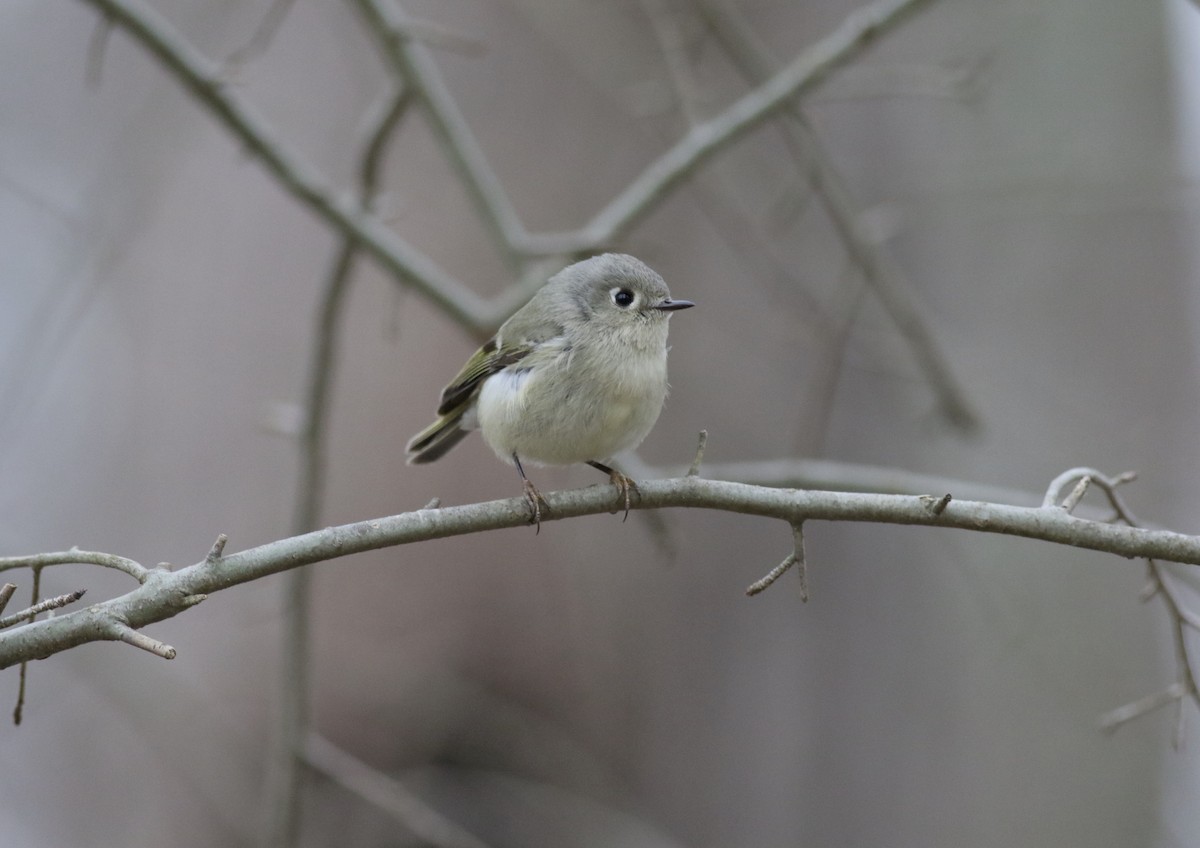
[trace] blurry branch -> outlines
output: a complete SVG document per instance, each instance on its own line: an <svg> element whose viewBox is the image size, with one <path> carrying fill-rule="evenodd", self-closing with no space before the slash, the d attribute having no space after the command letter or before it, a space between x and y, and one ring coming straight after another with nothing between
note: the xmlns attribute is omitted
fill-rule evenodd
<svg viewBox="0 0 1200 848"><path fill-rule="evenodd" d="M772 117L792 100L812 90L839 66L855 59L929 0L878 0L849 15L833 33L804 50L791 62L757 88L744 95L711 119L696 125L678 142L652 163L586 225L576 232L558 234L553 237L558 243L557 252L568 253L610 243L665 200L670 191L712 157Z"/></svg>
<svg viewBox="0 0 1200 848"><path fill-rule="evenodd" d="M891 64L877 68L855 67L848 68L822 92L822 100L843 102L853 100L882 98L915 97L953 100L964 103L975 102L989 83L994 55L984 54L968 61L950 62L935 65L925 64Z"/></svg>
<svg viewBox="0 0 1200 848"><path fill-rule="evenodd" d="M704 463L705 476L709 479L744 483L763 486L893 494L911 494L917 492L957 492L960 498L1008 503L1036 502L1039 496L1029 491L909 471L893 467L868 465L842 461L781 457L767 460ZM685 471L682 466L659 467L643 462L632 454L620 457L621 466L636 477L654 479L685 474L694 477L700 468L695 462ZM704 436L707 446L707 432Z"/></svg>
<svg viewBox="0 0 1200 848"><path fill-rule="evenodd" d="M111 18L105 16L97 24L89 41L86 62L86 80L95 87L100 84L102 75L103 58L113 27Z"/></svg>
<svg viewBox="0 0 1200 848"><path fill-rule="evenodd" d="M303 753L310 765L334 782L392 816L424 844L446 848L487 848L486 844L444 816L397 780L372 767L320 736L313 734L307 738Z"/></svg>
<svg viewBox="0 0 1200 848"><path fill-rule="evenodd" d="M153 569L143 584L124 595L76 611L0 633L0 669L30 659L44 658L84 643L114 639L112 623L136 630L175 616L209 594L298 567L366 551L448 537L529 525L530 513L524 496L495 501L419 511L323 529L218 557L208 557L176 571ZM915 496L780 489L693 477L640 481L634 509L690 508L716 510L777 519L793 528L811 521L862 522L940 527L1016 536L1133 558L1145 558L1200 565L1200 537L1081 518L1058 506L1022 507L986 502ZM612 512L618 507L612 486L601 485L545 494L544 522Z"/></svg>
<svg viewBox="0 0 1200 848"><path fill-rule="evenodd" d="M1101 717L1099 725L1102 730L1113 732L1125 723L1173 702L1176 708L1176 721L1173 743L1177 750L1183 746L1184 713L1183 706L1187 698L1200 707L1200 696L1188 648L1188 633L1200 633L1200 617L1184 606L1178 589L1161 564L1152 558L1147 558L1147 584L1141 595L1142 600L1147 601L1157 596L1162 599L1172 626L1173 641L1180 679L1161 694L1148 696L1116 709ZM1168 696L1165 700L1157 701L1164 696Z"/></svg>
<svg viewBox="0 0 1200 848"><path fill-rule="evenodd" d="M226 72L236 69L264 52L293 5L294 0L272 0L271 4L248 40L226 59Z"/></svg>
<svg viewBox="0 0 1200 848"><path fill-rule="evenodd" d="M805 387L798 429L797 454L816 453L832 409L832 402L840 377L845 348L862 303L865 284L861 274L846 275L838 289L833 304L810 304L807 312L817 318L808 320L819 341L818 366L811 369L813 385ZM752 276L788 278L788 288L803 291L794 272L779 266L770 258L778 238L762 233L751 223L754 216L744 209L729 208L736 200L739 180L723 178L722 162L718 160L693 176L689 187L698 208L713 220L714 228L738 255ZM683 117L693 126L702 120L699 87L695 81L686 47L687 40L678 14L672 12L670 0L641 0L641 4L654 29ZM798 172L805 178L810 167L808 154L793 136L785 132L783 136ZM762 269L763 262L770 264L770 269ZM700 22L711 27L712 21Z"/></svg>
<svg viewBox="0 0 1200 848"><path fill-rule="evenodd" d="M309 620L311 577L308 569L290 571L284 589L283 631L279 715L272 741L265 804L267 846L286 846L295 844L300 822L300 800L303 781L303 742L309 731L309 687L310 647ZM316 528L326 487L326 436L332 384L336 370L342 312L358 252L358 244L348 236L336 256L317 310L312 359L309 366L304 407L305 420L299 438L300 459L292 526L294 536ZM382 166L387 147L412 101L410 89L401 85L377 110L366 137L359 169L360 201L364 208L372 208L380 191Z"/></svg>
<svg viewBox="0 0 1200 848"><path fill-rule="evenodd" d="M408 21L392 0L355 0L355 4L382 47L387 59L404 85L413 91L420 103L432 129L476 207L486 227L492 234L503 256L515 266L518 253L536 252L523 225L502 185L427 49L410 35Z"/></svg>
<svg viewBox="0 0 1200 848"><path fill-rule="evenodd" d="M366 16L385 32L389 53L422 98L436 131L450 146L452 156L470 191L484 208L489 225L515 251L535 255L568 255L607 247L667 197L670 192L705 162L771 117L791 99L812 89L837 67L852 60L928 0L880 0L851 14L835 32L806 50L763 85L740 98L714 118L692 128L683 138L654 161L583 228L569 233L526 234L431 61L405 29L406 21L382 0L356 0ZM490 331L517 305L511 292L490 305L393 232L377 217L358 205L339 199L309 164L277 138L265 120L222 82L217 66L194 50L160 15L139 0L84 0L103 14L105 23L125 31L149 52L228 128L283 186L331 226L373 256L390 274L423 294L466 329L479 333Z"/></svg>
<svg viewBox="0 0 1200 848"><path fill-rule="evenodd" d="M846 181L838 172L831 157L820 142L793 98L787 102L784 128L798 157L808 165L806 174L851 258L912 351L922 372L927 375L937 395L944 414L955 426L968 431L978 427L978 417L967 400L922 313L918 298L899 266L867 233L861 222L861 213ZM766 47L727 0L693 0L734 63L748 79L756 83L769 78L778 65Z"/></svg>
<svg viewBox="0 0 1200 848"><path fill-rule="evenodd" d="M1174 584L1155 556L1147 556L1147 584L1141 594L1142 601L1147 601L1157 596L1162 599L1172 624L1173 639L1180 679L1165 690L1139 699L1109 712L1100 718L1099 725L1102 730L1113 732L1123 724L1174 702L1177 708L1174 741L1176 749L1183 745L1183 702L1189 698L1200 708L1200 697L1188 648L1188 632L1200 632L1200 616L1185 607ZM1136 528L1142 524L1129 509L1117 490L1120 486L1133 480L1136 475L1128 473L1111 478L1091 468L1074 468L1063 473L1052 481L1042 502L1042 508L1057 508L1069 514L1074 510L1090 487L1097 487L1103 494L1113 511L1109 521Z"/></svg>
<svg viewBox="0 0 1200 848"><path fill-rule="evenodd" d="M192 48L159 14L137 0L82 0L97 8L111 24L131 35L224 124L288 191L344 236L351 239L374 258L393 276L419 291L464 327L478 332L493 329L498 317L480 297L390 230L384 222L360 206L337 197L312 166L279 139L264 119L222 82L219 68Z"/></svg>
<svg viewBox="0 0 1200 848"><path fill-rule="evenodd" d="M701 90L691 70L691 62L688 55L687 40L678 16L672 13L669 0L641 0L641 5L653 28L657 42L679 103L681 113L689 125L699 123L703 117L700 110L702 101Z"/></svg>

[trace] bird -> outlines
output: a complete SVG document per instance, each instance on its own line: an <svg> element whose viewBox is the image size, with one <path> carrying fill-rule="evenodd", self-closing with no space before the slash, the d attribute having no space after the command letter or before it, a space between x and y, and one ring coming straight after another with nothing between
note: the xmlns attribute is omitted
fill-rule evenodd
<svg viewBox="0 0 1200 848"><path fill-rule="evenodd" d="M587 464L609 475L628 516L634 481L615 468L611 457L639 446L655 425L667 397L668 322L674 312L695 306L694 302L672 298L664 279L641 260L626 254L606 253L574 263L555 274L478 349L441 393L436 420L409 440L406 451L408 465L434 462L476 429L499 459L514 466L520 475L533 524L540 528L544 498L527 476L524 466Z"/></svg>

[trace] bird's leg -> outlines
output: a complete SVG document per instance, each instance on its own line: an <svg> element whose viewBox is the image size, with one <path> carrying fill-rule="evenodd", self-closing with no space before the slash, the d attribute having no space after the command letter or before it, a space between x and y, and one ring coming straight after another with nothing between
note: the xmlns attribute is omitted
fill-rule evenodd
<svg viewBox="0 0 1200 848"><path fill-rule="evenodd" d="M540 533L541 505L546 503L544 498L534 485L526 476L517 454L513 452L512 459L523 481L524 489L524 496L531 509L531 521L536 527L535 535Z"/></svg>
<svg viewBox="0 0 1200 848"><path fill-rule="evenodd" d="M637 486L634 480L621 472L605 464L595 461L587 461L587 464L600 471L609 475L611 483L618 488L619 505L623 502L624 510L623 521L627 520L631 505L630 491L637 491Z"/></svg>

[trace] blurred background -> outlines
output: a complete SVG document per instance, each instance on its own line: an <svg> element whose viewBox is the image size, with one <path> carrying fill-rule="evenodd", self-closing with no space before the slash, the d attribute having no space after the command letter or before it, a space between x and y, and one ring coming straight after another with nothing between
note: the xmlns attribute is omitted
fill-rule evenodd
<svg viewBox="0 0 1200 848"><path fill-rule="evenodd" d="M312 730L407 792L395 816L318 768L303 777L296 845L681 846L1180 846L1200 843L1198 722L1189 701L1178 751L1173 707L1102 735L1097 717L1177 680L1169 620L1158 602L1139 604L1143 564L1026 541L933 529L809 523L809 603L790 577L753 600L742 592L790 550L785 526L727 513L601 516L387 550L313 566L308 667ZM1076 464L1140 474L1125 494L1148 522L1198 533L1197 238L1200 209L1200 9L1185 1L970 0L927 4L797 105L719 154L607 247L639 255L698 307L672 319L671 400L639 456L664 476L688 465L703 427L710 466L762 460L760 481L836 488L838 480L785 479L785 459L816 458L938 475L957 497L1011 491L1010 501L1034 506L1052 477ZM105 34L93 2L8 0L0 11L0 542L4 555L80 547L184 566L202 558L219 532L238 550L290 535L303 478L299 438L319 308L342 243L121 28ZM537 233L579 228L696 122L711 118L749 89L754 60L785 62L841 25L856 3L765 0L406 0L402 7L525 228ZM235 588L148 631L180 651L171 663L115 643L86 645L29 666L24 722L4 730L0 844L191 846L260 844L276 803L268 764L281 719L286 575ZM327 472L317 526L520 493L517 476L474 437L433 466L406 467L403 443L430 420L440 390L481 338L363 257L346 285L327 426ZM363 145L396 79L357 3L140 0L179 34L339 196L355 197ZM525 266L499 246L418 102L403 118L383 157L377 211L396 233L484 298L568 263L568 255ZM895 283L972 413L947 414L946 394L878 290L879 273ZM43 595L87 587L89 602L128 591L129 581L88 567L46 570ZM585 467L536 473L542 489L593 485L598 475ZM0 674L0 703L16 703L18 675ZM855 250L831 209L848 200Z"/></svg>

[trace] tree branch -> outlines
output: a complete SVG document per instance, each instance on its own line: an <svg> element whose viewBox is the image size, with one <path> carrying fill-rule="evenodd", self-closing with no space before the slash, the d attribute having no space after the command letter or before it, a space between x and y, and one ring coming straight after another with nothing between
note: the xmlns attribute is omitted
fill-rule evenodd
<svg viewBox="0 0 1200 848"><path fill-rule="evenodd" d="M681 140L654 161L583 228L567 233L525 234L482 155L475 156L465 122L452 120L440 98L434 115L446 139L457 144L454 154L462 171L472 174L468 187L486 206L494 228L504 231L514 247L531 255L568 255L606 247L665 199L671 191L705 162L766 120L795 97L812 89L839 66L853 59L928 0L878 0L850 15L834 33L807 49L764 84L740 98L713 119L692 128ZM264 119L222 82L219 67L192 48L159 14L138 0L83 0L97 9L108 23L131 35L224 124L252 155L260 159L279 183L330 225L370 254L394 277L420 291L459 323L477 334L489 332L517 305L505 294L489 304L403 239L362 206L337 197L311 165L279 139Z"/></svg>
<svg viewBox="0 0 1200 848"><path fill-rule="evenodd" d="M487 848L486 844L431 806L399 781L365 763L320 735L313 733L306 738L303 752L306 762L333 781L391 816L425 844L442 848Z"/></svg>
<svg viewBox="0 0 1200 848"><path fill-rule="evenodd" d="M547 252L570 253L609 244L662 202L673 188L711 158L770 118L793 99L812 90L838 67L858 57L881 37L930 0L878 0L850 14L834 32L808 48L762 85L741 97L712 119L696 125L678 142L654 161L586 225L577 232L540 236Z"/></svg>
<svg viewBox="0 0 1200 848"><path fill-rule="evenodd" d="M253 156L259 159L284 187L330 225L375 258L393 276L420 291L463 326L478 332L494 329L496 314L485 301L426 256L394 233L385 223L359 205L339 197L305 159L287 147L261 115L223 83L218 66L197 52L157 12L135 0L84 0L105 15L107 20L133 37L225 125Z"/></svg>
<svg viewBox="0 0 1200 848"><path fill-rule="evenodd" d="M481 218L506 259L513 263L517 253L530 251L529 237L506 192L443 78L428 49L409 35L406 17L392 0L356 0L355 4L379 42L394 71L419 99L431 127L461 182L475 203Z"/></svg>
<svg viewBox="0 0 1200 848"><path fill-rule="evenodd" d="M808 163L807 177L828 215L849 255L897 328L938 397L940 406L947 419L962 430L970 431L979 427L979 420L926 321L917 295L898 264L866 232L861 223L861 214L847 181L839 173L833 161L794 100L785 103L787 136L798 158ZM723 0L696 0L717 38L745 75L755 83L767 78L775 71L777 63L738 13Z"/></svg>
<svg viewBox="0 0 1200 848"><path fill-rule="evenodd" d="M207 558L177 571L152 570L143 584L126 594L53 619L34 622L0 635L0 669L28 659L40 659L81 644L115 638L106 623L115 619L136 630L171 617L195 604L195 598L304 565L376 549L484 531L527 526L530 518L526 499L518 497L490 502L419 511L329 528L281 540L211 560ZM978 501L951 500L939 514L921 496L869 494L781 489L692 477L639 482L634 509L687 508L712 509L783 520L793 527L807 521L846 521L931 526L1010 535L1136 558L1146 557L1200 566L1200 537L1083 519L1056 507L1022 507ZM599 486L545 494L544 522L614 511L612 487Z"/></svg>
<svg viewBox="0 0 1200 848"><path fill-rule="evenodd" d="M81 589L73 592L40 601L23 610L0 619L0 629L5 629L26 620L31 619L40 613L58 609L76 602L85 594L86 590Z"/></svg>
<svg viewBox="0 0 1200 848"><path fill-rule="evenodd" d="M284 586L280 700L270 748L270 763L264 805L267 811L266 846L294 846L300 825L303 778L302 747L310 722L309 694L311 573L305 568L290 572ZM299 443L300 461L291 529L292 534L306 533L317 527L326 490L327 432L330 404L337 363L343 312L359 251L353 239L345 238L324 286L316 317L313 354L308 370L304 406L305 419ZM398 129L412 99L409 87L400 82L371 120L359 164L359 199L364 208L373 208L381 187L382 168L388 145Z"/></svg>
<svg viewBox="0 0 1200 848"><path fill-rule="evenodd" d="M108 553L80 550L76 548L67 551L46 553L28 556L0 557L0 572L16 568L34 568L51 565L70 564L90 564L119 570L133 577L140 582L144 582L151 571L133 560Z"/></svg>

